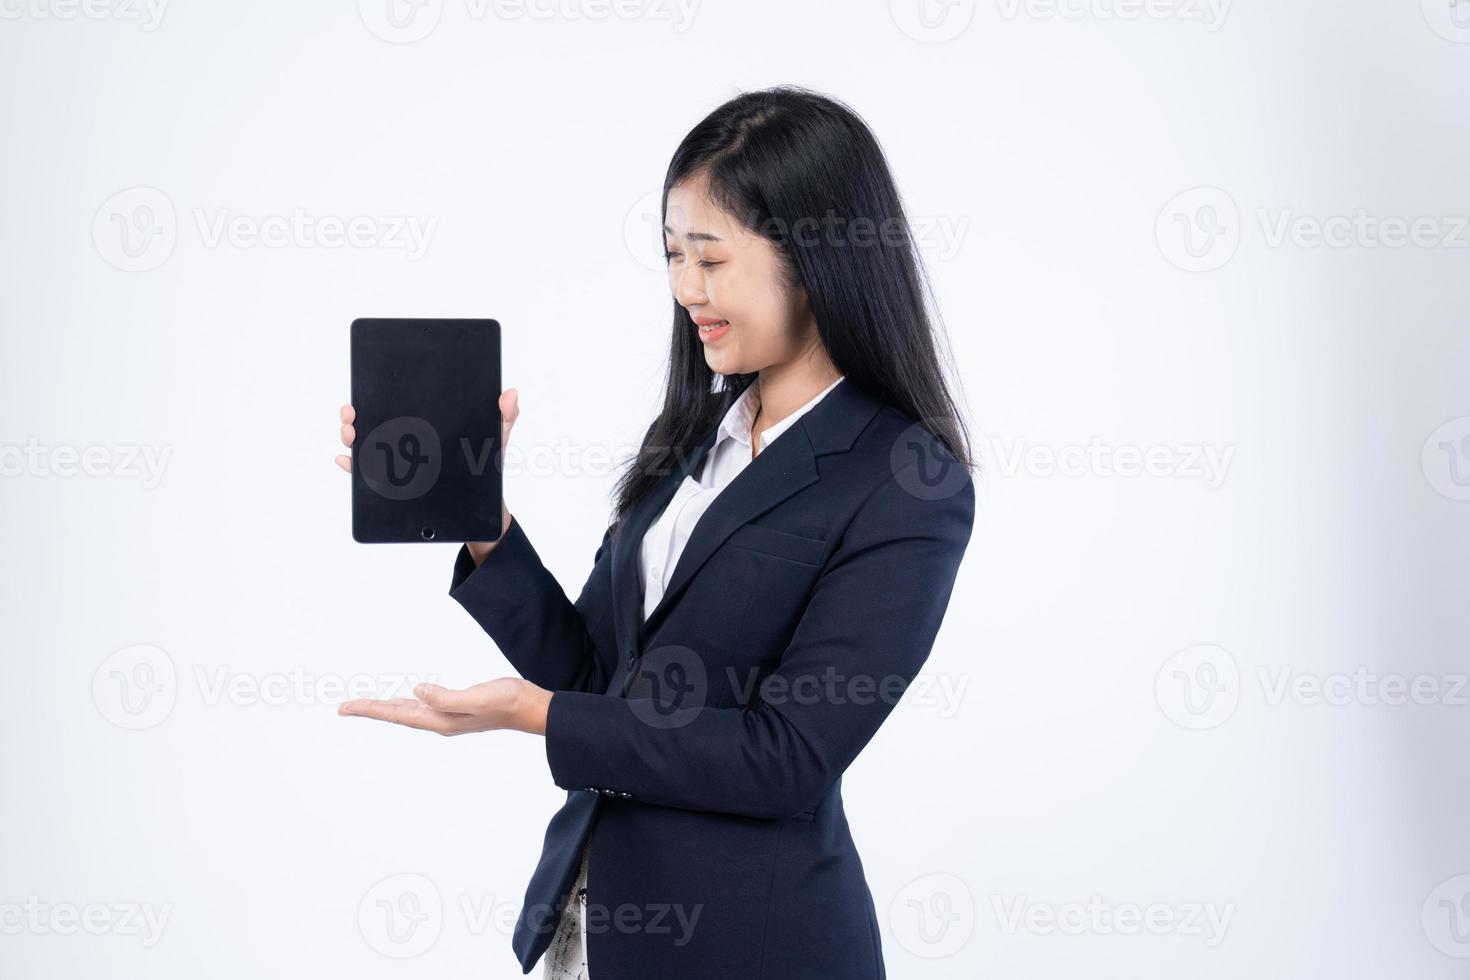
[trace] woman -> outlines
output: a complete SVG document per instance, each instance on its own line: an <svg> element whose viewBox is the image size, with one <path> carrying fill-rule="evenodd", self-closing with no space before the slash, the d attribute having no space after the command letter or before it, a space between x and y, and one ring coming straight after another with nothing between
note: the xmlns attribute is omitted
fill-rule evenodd
<svg viewBox="0 0 1470 980"><path fill-rule="evenodd" d="M466 544L457 555L450 594L477 620L521 675L454 691L425 683L412 699L347 701L338 711L449 734L509 728L545 736L551 776L569 795L551 822L512 943L526 973L546 951L546 977L826 980L885 977L876 913L843 811L840 778L926 660L943 617L973 524L974 496L966 438L942 371L914 247L893 180L871 131L848 107L804 89L785 86L738 96L712 113L679 145L664 181L663 217L674 318L665 402L617 489L617 508L578 600L570 601L507 508L499 541ZM500 397L507 440L519 410L514 388ZM353 444L352 408L344 406L342 440Z"/></svg>

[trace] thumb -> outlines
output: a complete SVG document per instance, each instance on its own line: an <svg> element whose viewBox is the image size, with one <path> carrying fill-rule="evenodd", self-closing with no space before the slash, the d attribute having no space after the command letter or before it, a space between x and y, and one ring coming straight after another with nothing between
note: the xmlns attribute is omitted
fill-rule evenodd
<svg viewBox="0 0 1470 980"><path fill-rule="evenodd" d="M415 696L429 706L438 710L450 712L463 712L471 710L466 703L467 692L450 690L440 685L429 683L421 683L414 688Z"/></svg>
<svg viewBox="0 0 1470 980"><path fill-rule="evenodd" d="M508 429L517 419L519 415L519 396L518 389L511 388L505 390L500 397L499 404L504 424Z"/></svg>
<svg viewBox="0 0 1470 980"><path fill-rule="evenodd" d="M502 448L508 444L512 427L519 416L518 389L511 388L503 392L499 400L499 405L502 418Z"/></svg>

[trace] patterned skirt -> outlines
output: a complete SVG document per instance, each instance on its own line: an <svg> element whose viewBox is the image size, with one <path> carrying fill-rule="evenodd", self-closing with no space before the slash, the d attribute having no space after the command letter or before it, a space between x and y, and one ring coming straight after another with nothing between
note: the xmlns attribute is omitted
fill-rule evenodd
<svg viewBox="0 0 1470 980"><path fill-rule="evenodd" d="M572 890L572 900L567 905L559 922L558 928L545 955L543 980L589 980L586 949L585 913L588 858L591 846L584 846L579 874Z"/></svg>

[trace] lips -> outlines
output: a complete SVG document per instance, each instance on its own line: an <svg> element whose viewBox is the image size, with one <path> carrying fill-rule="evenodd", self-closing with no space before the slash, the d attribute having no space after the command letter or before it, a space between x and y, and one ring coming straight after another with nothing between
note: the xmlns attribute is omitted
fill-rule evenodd
<svg viewBox="0 0 1470 980"><path fill-rule="evenodd" d="M710 321L706 324L697 320L699 340L704 343L711 343L720 339L729 331L730 327L728 321Z"/></svg>

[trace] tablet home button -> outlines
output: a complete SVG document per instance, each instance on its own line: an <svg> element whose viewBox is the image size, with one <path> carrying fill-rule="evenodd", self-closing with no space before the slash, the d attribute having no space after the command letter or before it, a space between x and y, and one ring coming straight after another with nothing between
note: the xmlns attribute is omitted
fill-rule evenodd
<svg viewBox="0 0 1470 980"><path fill-rule="evenodd" d="M426 526L421 529L421 535L424 540L434 540L436 532L434 528Z"/></svg>

